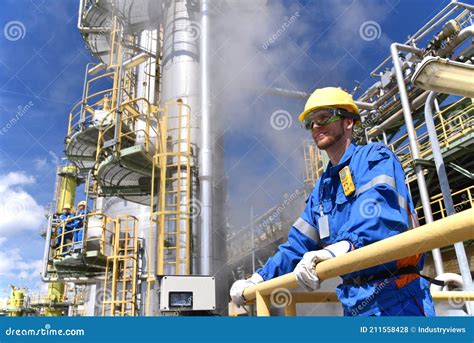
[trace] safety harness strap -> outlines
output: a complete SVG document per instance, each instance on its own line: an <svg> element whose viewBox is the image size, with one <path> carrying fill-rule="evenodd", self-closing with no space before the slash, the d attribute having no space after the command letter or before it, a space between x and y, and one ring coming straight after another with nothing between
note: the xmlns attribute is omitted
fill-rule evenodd
<svg viewBox="0 0 474 343"><path fill-rule="evenodd" d="M404 275L409 274L416 274L432 283L440 286L444 286L444 282L439 280L434 279L425 275L420 274L418 267L414 266L406 267L401 268L394 272L388 271L372 275L366 276L358 276L355 278L347 279L343 280L343 285L364 285L370 282L377 280L387 279L392 277Z"/></svg>

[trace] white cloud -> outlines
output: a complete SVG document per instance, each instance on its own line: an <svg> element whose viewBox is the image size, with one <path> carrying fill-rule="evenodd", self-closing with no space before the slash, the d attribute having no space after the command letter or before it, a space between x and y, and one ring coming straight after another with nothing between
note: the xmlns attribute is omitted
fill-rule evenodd
<svg viewBox="0 0 474 343"><path fill-rule="evenodd" d="M31 195L24 190L24 186L34 184L34 178L22 172L11 172L5 175L0 175L0 237L8 237L11 235L17 235L22 232L27 231L38 231L41 225L45 221L43 207L39 205Z"/></svg>
<svg viewBox="0 0 474 343"><path fill-rule="evenodd" d="M40 275L42 264L42 260L33 260L35 259L26 260L22 255L23 251L19 248L9 248L8 250L4 249L0 250L0 279L3 279L13 283L21 283L15 286L23 287L36 288L41 283L40 279Z"/></svg>
<svg viewBox="0 0 474 343"><path fill-rule="evenodd" d="M34 159L33 162L34 168L37 170L42 170L46 168L48 163L47 159L45 158L36 158L38 159Z"/></svg>

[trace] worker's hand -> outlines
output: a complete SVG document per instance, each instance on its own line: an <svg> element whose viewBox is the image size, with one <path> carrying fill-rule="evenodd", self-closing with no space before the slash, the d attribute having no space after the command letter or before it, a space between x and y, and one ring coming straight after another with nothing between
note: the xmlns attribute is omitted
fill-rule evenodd
<svg viewBox="0 0 474 343"><path fill-rule="evenodd" d="M233 284L230 290L230 295L234 303L238 306L245 305L246 301L243 295L244 290L247 288L262 282L264 281L262 277L258 273L254 273L250 278L243 280L239 280L233 283Z"/></svg>
<svg viewBox="0 0 474 343"><path fill-rule="evenodd" d="M320 288L320 281L314 269L318 263L335 257L343 255L354 249L352 243L346 240L341 241L325 247L324 249L305 253L303 257L294 270L298 284L305 289L309 291L313 291Z"/></svg>
<svg viewBox="0 0 474 343"><path fill-rule="evenodd" d="M294 270L296 277L298 285L308 291L314 291L320 288L320 281L314 270L317 263L327 260L334 256L327 250L322 249L322 250L313 251L305 253L302 259L297 265Z"/></svg>

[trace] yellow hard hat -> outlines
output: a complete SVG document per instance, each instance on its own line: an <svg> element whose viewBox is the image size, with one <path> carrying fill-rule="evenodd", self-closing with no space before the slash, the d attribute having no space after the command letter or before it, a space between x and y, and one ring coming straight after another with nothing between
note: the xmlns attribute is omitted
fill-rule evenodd
<svg viewBox="0 0 474 343"><path fill-rule="evenodd" d="M64 209L68 208L66 209L71 209L71 205L66 203L67 204L64 204L62 208Z"/></svg>
<svg viewBox="0 0 474 343"><path fill-rule="evenodd" d="M78 203L78 207L81 206L87 206L87 205L86 201L81 201Z"/></svg>
<svg viewBox="0 0 474 343"><path fill-rule="evenodd" d="M305 106L304 112L301 113L299 117L299 121L302 122L308 114L318 109L325 108L341 108L353 113L359 115L359 110L353 99L351 95L339 88L331 87L325 87L327 88L316 89L313 93L308 99Z"/></svg>

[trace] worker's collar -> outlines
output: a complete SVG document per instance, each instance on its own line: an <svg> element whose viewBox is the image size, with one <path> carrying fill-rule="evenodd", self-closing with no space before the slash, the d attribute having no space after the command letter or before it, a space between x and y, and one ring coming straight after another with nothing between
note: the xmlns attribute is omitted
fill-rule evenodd
<svg viewBox="0 0 474 343"><path fill-rule="evenodd" d="M326 169L330 171L330 175L332 176L339 172L342 167L345 166L352 156L355 151L356 147L356 145L354 141L352 141L341 158L337 165L333 166L331 161L329 161L328 168Z"/></svg>

